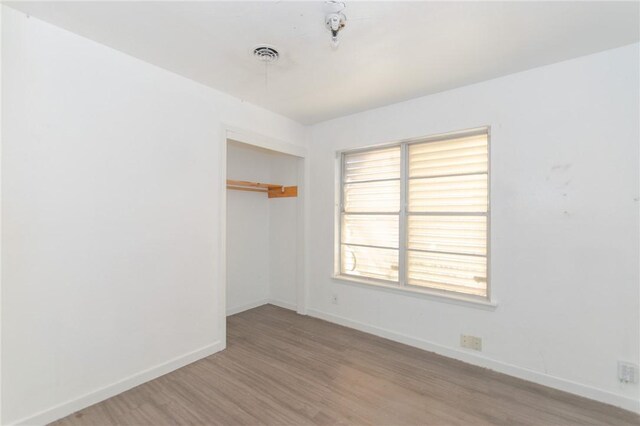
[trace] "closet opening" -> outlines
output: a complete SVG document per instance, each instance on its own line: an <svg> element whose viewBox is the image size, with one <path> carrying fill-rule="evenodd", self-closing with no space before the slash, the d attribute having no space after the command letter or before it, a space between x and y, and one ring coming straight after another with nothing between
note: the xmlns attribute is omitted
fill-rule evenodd
<svg viewBox="0 0 640 426"><path fill-rule="evenodd" d="M304 174L304 158L284 152L270 149L232 139L227 139L226 150L226 221L225 232L226 272L226 317L266 305L273 305L300 313L304 312L304 242L303 234L304 208L303 196Z"/></svg>

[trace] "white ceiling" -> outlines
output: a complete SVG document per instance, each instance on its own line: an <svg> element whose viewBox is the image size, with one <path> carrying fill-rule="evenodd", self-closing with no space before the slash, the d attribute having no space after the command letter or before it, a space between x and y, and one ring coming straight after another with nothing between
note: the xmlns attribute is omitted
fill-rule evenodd
<svg viewBox="0 0 640 426"><path fill-rule="evenodd" d="M307 124L473 83L547 64L639 41L639 2L371 2L346 0L347 27L340 33L341 43L336 51L330 47L330 36L323 24L326 6L323 1L285 2L7 2L10 6L136 57ZM270 67L265 82L265 67L251 56L252 47L260 43L275 45L282 54L280 61Z"/></svg>

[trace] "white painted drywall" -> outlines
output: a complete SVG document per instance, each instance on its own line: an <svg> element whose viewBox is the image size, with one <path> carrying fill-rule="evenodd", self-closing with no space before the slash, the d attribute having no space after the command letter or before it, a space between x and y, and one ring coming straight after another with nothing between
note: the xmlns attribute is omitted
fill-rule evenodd
<svg viewBox="0 0 640 426"><path fill-rule="evenodd" d="M298 218L299 212L297 207L301 200L297 197L272 199L269 204L270 242L269 250L270 256L270 298L273 302L282 306L295 309L297 302L297 283L296 268L298 244ZM286 186L299 185L298 178L298 166L302 159L287 155L274 155L271 160L271 181L278 184L282 183Z"/></svg>
<svg viewBox="0 0 640 426"><path fill-rule="evenodd" d="M233 314L269 302L295 309L297 288L296 283L297 218L297 208L298 198L278 198L270 199L264 194L252 192L228 190L227 198L227 314ZM230 140L227 146L227 175L229 179L282 184L286 186L297 185L297 172L298 158Z"/></svg>
<svg viewBox="0 0 640 426"><path fill-rule="evenodd" d="M2 425L22 420L41 424L223 347L221 326L223 285L219 281L222 253L219 225L224 181L219 169L224 123L294 144L306 144L307 130L299 124L10 9L2 5L2 229Z"/></svg>
<svg viewBox="0 0 640 426"><path fill-rule="evenodd" d="M243 191L227 190L227 236L226 240L227 282L226 292L227 302L226 313L231 314L262 304L269 299L270 264L269 259L269 200L265 194ZM227 175L228 179L262 182L270 182L270 151L255 148L245 144L229 141L227 145Z"/></svg>
<svg viewBox="0 0 640 426"><path fill-rule="evenodd" d="M638 385L622 385L617 381L616 364L619 359L639 363L640 316L638 220L639 174L639 45L637 44L329 121L312 127L311 160L310 257L310 314L315 315L479 364L636 410L640 409ZM332 280L334 196L335 151L470 128L491 125L492 196L491 282L498 308L491 311ZM459 349L460 333L483 337L483 352L479 354ZM331 304L332 293L338 295L339 305Z"/></svg>
<svg viewBox="0 0 640 426"><path fill-rule="evenodd" d="M2 255L2 243L1 241L2 229L2 164L2 116L3 118L2 109L3 104L2 99L2 55L3 33L2 26L3 18L2 19L4 7L0 7L0 321L2 317ZM2 343L1 339L2 333L2 328L0 323L0 423L2 419L2 388L1 384L2 370Z"/></svg>

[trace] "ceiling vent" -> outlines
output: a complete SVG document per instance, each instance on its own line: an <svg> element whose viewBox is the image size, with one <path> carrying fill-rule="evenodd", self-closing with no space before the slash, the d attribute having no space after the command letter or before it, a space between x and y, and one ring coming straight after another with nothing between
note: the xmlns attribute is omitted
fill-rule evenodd
<svg viewBox="0 0 640 426"><path fill-rule="evenodd" d="M262 62L267 63L273 63L277 61L279 57L279 53L274 47L266 45L260 45L253 50L253 54L256 58Z"/></svg>

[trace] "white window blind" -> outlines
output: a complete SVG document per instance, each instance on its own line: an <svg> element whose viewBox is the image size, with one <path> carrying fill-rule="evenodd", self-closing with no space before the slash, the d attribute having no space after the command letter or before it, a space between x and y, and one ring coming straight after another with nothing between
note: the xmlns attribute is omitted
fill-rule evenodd
<svg viewBox="0 0 640 426"><path fill-rule="evenodd" d="M389 148L343 153L342 161L339 270L341 274L381 280L409 289L427 289L487 297L488 181L488 131L484 130L408 143L403 143Z"/></svg>
<svg viewBox="0 0 640 426"><path fill-rule="evenodd" d="M343 193L341 221L341 273L358 276L397 282L398 278L399 244L400 183L401 179L401 149L398 147L346 154L343 157Z"/></svg>

